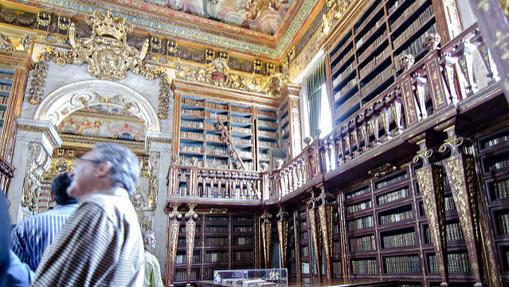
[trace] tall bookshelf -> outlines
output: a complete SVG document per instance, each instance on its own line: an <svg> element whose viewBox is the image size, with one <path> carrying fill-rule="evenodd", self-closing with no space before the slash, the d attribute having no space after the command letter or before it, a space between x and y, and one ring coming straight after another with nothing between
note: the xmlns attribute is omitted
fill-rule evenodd
<svg viewBox="0 0 509 287"><path fill-rule="evenodd" d="M440 282L434 251L429 232L427 219L425 213L421 196L412 168L406 168L377 179L372 179L345 191L346 228L348 246L345 258L349 259L350 277L354 281L386 279L403 281L405 286L439 286ZM449 281L452 285L469 286L475 282L470 270L466 248L450 189L446 184L445 191L446 226ZM444 173L444 182L447 183L447 178Z"/></svg>
<svg viewBox="0 0 509 287"><path fill-rule="evenodd" d="M0 134L4 133L3 132L4 126L4 121L8 113L9 100L11 95L11 93L14 77L15 70L11 69L5 68L0 67Z"/></svg>
<svg viewBox="0 0 509 287"><path fill-rule="evenodd" d="M488 132L477 138L476 142L480 160L481 174L483 181L484 189L487 193L487 205L495 242L498 258L496 258L500 266L502 278L504 284L509 284L509 122L506 121L496 132Z"/></svg>
<svg viewBox="0 0 509 287"><path fill-rule="evenodd" d="M210 98L185 95L181 97L179 125L179 138L178 153L183 165L194 165L200 167L220 169L235 169L234 160L230 156L227 146L221 138L221 133L217 126L219 121L224 125L239 156L243 162L246 170L260 170L262 163L271 164L276 157L280 157L279 144L279 128L276 110L245 105L240 103L233 103Z"/></svg>
<svg viewBox="0 0 509 287"><path fill-rule="evenodd" d="M298 210L297 216L298 240L298 244L300 259L297 268L300 268L301 280L303 283L307 283L311 282L313 272L311 235L308 215L308 211L306 206L301 206Z"/></svg>
<svg viewBox="0 0 509 287"><path fill-rule="evenodd" d="M333 111L334 125L338 125L381 92L392 84L400 71L399 59L405 54L412 54L417 61L423 57L426 52L422 45L427 34L437 32L435 14L433 10L432 0L385 0L381 1L371 1L353 24L341 34L331 46L327 54L328 62L328 83Z"/></svg>
<svg viewBox="0 0 509 287"><path fill-rule="evenodd" d="M205 213L199 215L196 225L196 230L191 271L191 283L203 280L213 280L213 275L215 270L241 269L251 269L255 268L255 251L258 246L256 239L255 216L251 214L213 214ZM182 223L180 227L175 262L175 272L173 282L176 286L185 285L187 281L187 260L185 223Z"/></svg>

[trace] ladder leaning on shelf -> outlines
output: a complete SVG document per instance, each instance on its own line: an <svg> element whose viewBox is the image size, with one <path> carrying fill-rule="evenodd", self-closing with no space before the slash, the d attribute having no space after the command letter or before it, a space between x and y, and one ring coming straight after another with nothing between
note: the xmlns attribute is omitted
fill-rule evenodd
<svg viewBox="0 0 509 287"><path fill-rule="evenodd" d="M238 152L232 142L231 139L230 135L226 127L220 118L218 120L216 125L216 129L221 133L221 139L227 146L229 155L233 158L234 162L234 166L235 168L239 168L243 170L246 170L243 162Z"/></svg>

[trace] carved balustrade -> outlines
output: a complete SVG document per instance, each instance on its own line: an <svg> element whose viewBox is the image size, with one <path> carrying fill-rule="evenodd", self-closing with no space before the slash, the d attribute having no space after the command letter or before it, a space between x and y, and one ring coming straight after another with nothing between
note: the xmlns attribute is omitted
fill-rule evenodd
<svg viewBox="0 0 509 287"><path fill-rule="evenodd" d="M253 172L233 170L218 170L192 167L174 166L170 167L169 184L169 196L190 196L212 198L278 200L303 188L307 188L306 184L328 172L339 170L347 163L356 158L405 135L405 132L416 127L449 110L453 110L465 100L485 95L480 92L501 80L476 24L452 40L439 49L436 41L428 43L431 50L420 60L412 65L405 65L393 84L376 96L348 118L330 134L322 139L317 139L304 148L299 155L275 169L261 172ZM430 37L430 41L435 41L436 37Z"/></svg>
<svg viewBox="0 0 509 287"><path fill-rule="evenodd" d="M208 198L227 199L261 199L262 183L262 174L257 172L233 170L226 170L202 168L188 166L170 165L168 196L175 196Z"/></svg>

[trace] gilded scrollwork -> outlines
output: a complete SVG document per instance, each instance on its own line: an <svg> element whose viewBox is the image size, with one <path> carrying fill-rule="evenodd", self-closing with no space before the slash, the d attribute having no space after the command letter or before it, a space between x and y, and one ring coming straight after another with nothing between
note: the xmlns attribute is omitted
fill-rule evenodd
<svg viewBox="0 0 509 287"><path fill-rule="evenodd" d="M196 230L196 220L198 217L198 213L194 209L196 205L190 205L189 210L184 217L186 221L186 244L187 266L187 273L188 279L191 278L191 269L193 261L194 242Z"/></svg>
<svg viewBox="0 0 509 287"><path fill-rule="evenodd" d="M167 281L168 287L173 280L176 255L178 242L178 238L180 223L180 219L182 218L182 214L178 210L178 205L172 205L169 213L168 214L169 223L168 238L168 254L167 275Z"/></svg>
<svg viewBox="0 0 509 287"><path fill-rule="evenodd" d="M40 143L30 142L28 148L30 154L25 166L25 176L22 189L22 196L21 205L28 208L30 212L35 212L37 209L37 203L39 194L42 190L43 173L49 166L50 162L50 158Z"/></svg>
<svg viewBox="0 0 509 287"><path fill-rule="evenodd" d="M272 231L272 215L269 211L264 211L260 218L261 220L262 241L263 247L263 254L265 266L265 268L269 268L270 266L271 248L271 243L272 237L271 239Z"/></svg>
<svg viewBox="0 0 509 287"><path fill-rule="evenodd" d="M313 195L313 197L307 202L308 209L308 213L310 224L311 229L311 233L312 249L314 250L314 254L316 254L315 259L314 265L317 266L317 269L320 270L321 260L320 252L321 250L319 240L320 239L319 234L319 225L317 225L316 218L316 204L317 206L316 200Z"/></svg>
<svg viewBox="0 0 509 287"><path fill-rule="evenodd" d="M318 213L319 217L320 229L321 230L325 256L325 262L328 279L332 279L332 268L331 264L332 260L333 244L333 230L332 223L333 219L332 208L331 201L332 203L332 195L325 193L323 189L321 195L315 200L320 204L318 207Z"/></svg>
<svg viewBox="0 0 509 287"><path fill-rule="evenodd" d="M280 249L281 259L282 268L285 268L287 263L287 255L288 231L288 213L281 207L277 215L276 214L277 222L277 226L278 234L280 245L279 244Z"/></svg>

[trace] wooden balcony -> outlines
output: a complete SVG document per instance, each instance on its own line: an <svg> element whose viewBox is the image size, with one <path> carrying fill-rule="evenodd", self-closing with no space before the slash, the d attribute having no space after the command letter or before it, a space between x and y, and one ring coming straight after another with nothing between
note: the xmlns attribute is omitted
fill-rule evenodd
<svg viewBox="0 0 509 287"><path fill-rule="evenodd" d="M308 144L299 155L275 170L260 172L253 172L230 170L216 170L185 166L170 166L169 176L168 204L180 202L214 205L230 204L244 206L277 204L298 199L306 194L310 189L322 186L335 188L366 175L366 171L377 167L387 162L394 162L412 158L417 150L417 146L409 141L422 133L430 133L441 134L435 128L448 121L454 121L459 129L468 130L471 124L481 125L487 120L507 112L507 104L503 95L502 84L490 55L477 26L475 24L453 40L439 48L430 51L419 61L407 67L387 89L366 103L356 112L344 120L343 124L326 137Z"/></svg>

